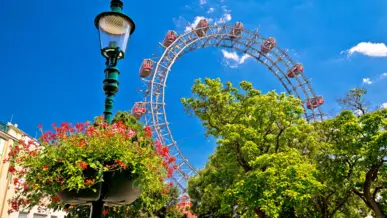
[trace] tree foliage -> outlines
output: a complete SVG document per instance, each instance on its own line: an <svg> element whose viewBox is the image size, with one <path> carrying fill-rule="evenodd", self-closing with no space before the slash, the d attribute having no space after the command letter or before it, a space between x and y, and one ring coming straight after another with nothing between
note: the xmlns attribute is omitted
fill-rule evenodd
<svg viewBox="0 0 387 218"><path fill-rule="evenodd" d="M342 179L346 182L345 187L358 197L375 213L376 217L385 217L387 213L385 206L387 200L382 196L386 196L387 168L386 161L387 151L387 109L370 112L358 117L350 111L344 111L336 117L326 122L324 138L325 142L331 147L330 161L335 164L332 168L332 172L337 175L341 174Z"/></svg>
<svg viewBox="0 0 387 218"><path fill-rule="evenodd" d="M312 159L316 152L317 146L316 135L312 126L305 121L302 117L303 110L300 106L301 101L291 96L271 92L264 94L253 88L251 83L242 82L239 89L232 86L229 81L224 87L220 80L205 79L205 81L197 80L193 87L194 97L182 100L185 107L203 121L207 134L218 138L218 148L203 171L190 181L189 190L190 197L201 196L198 202L194 202L192 210L199 215L204 215L213 208L217 208L220 214L212 214L220 218L222 213L228 216L239 213L247 217L256 214L261 217L279 217L283 206L292 207L295 214L301 214L305 212L303 207L322 186L316 179L317 172Z"/></svg>
<svg viewBox="0 0 387 218"><path fill-rule="evenodd" d="M237 89L229 82L224 85L219 79L196 80L192 89L193 97L181 99L188 113L194 113L202 122L207 134L217 138L218 146L203 170L189 181L189 193L193 201L192 211L200 217L289 217L316 218L366 217L371 210L376 217L381 218L386 216L387 179L386 175L387 129L387 110L380 110L369 112L369 107L364 97L366 89L352 89L339 101L348 111L344 111L336 117L320 122L309 124L302 117L303 111L300 101L294 97L272 92L263 94L247 82L242 82Z"/></svg>

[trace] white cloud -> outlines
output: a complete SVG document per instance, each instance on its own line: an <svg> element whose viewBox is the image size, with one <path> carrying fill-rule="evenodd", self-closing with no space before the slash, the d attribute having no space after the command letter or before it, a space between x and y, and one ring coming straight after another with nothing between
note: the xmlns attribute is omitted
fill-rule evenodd
<svg viewBox="0 0 387 218"><path fill-rule="evenodd" d="M224 58L229 59L231 59L237 62L239 62L239 57L237 53L235 52L229 52L223 49L220 51L222 51Z"/></svg>
<svg viewBox="0 0 387 218"><path fill-rule="evenodd" d="M354 113L358 116L362 116L363 114L364 113L360 110L355 110Z"/></svg>
<svg viewBox="0 0 387 218"><path fill-rule="evenodd" d="M197 0L199 1L195 1L189 5L186 5L186 8L194 8L199 6L201 12L199 13L206 14L212 17L212 19L207 18L208 22L212 24L213 25L223 24L227 22L231 21L232 17L231 12L232 11L228 9L228 6L224 5L224 1L220 0L220 5L219 2L218 2L207 0ZM195 28L200 21L200 20L205 18L205 16L196 16L194 19L193 23L191 23L190 26L185 25L188 23L189 22L184 19L180 18L181 16L178 18L174 18L174 22L176 25L176 27L180 27L183 20L185 20L185 24L184 32L188 32Z"/></svg>
<svg viewBox="0 0 387 218"><path fill-rule="evenodd" d="M218 24L223 24L227 22L231 21L232 17L230 13L224 13L222 17L215 21L215 25Z"/></svg>
<svg viewBox="0 0 387 218"><path fill-rule="evenodd" d="M236 62L238 63L236 64L241 64L245 63L246 60L250 58L251 58L251 56L247 54L242 55L241 57L235 52L229 52L223 49L221 51L225 59L230 59Z"/></svg>
<svg viewBox="0 0 387 218"><path fill-rule="evenodd" d="M244 54L240 59L239 63L242 64L246 61L245 60L249 59L250 57L251 59L251 56L247 54Z"/></svg>
<svg viewBox="0 0 387 218"><path fill-rule="evenodd" d="M380 75L381 80L382 79L387 78L387 73L384 73Z"/></svg>
<svg viewBox="0 0 387 218"><path fill-rule="evenodd" d="M231 21L232 17L231 14L231 10L227 9L227 6L223 6L221 7L222 11L222 16L218 19L215 21L215 25L219 24L223 24L227 22Z"/></svg>
<svg viewBox="0 0 387 218"><path fill-rule="evenodd" d="M370 78L363 78L363 84L367 84L368 85L372 84L372 82Z"/></svg>
<svg viewBox="0 0 387 218"><path fill-rule="evenodd" d="M384 102L381 106L382 109L387 108L387 101L385 104Z"/></svg>
<svg viewBox="0 0 387 218"><path fill-rule="evenodd" d="M226 21L226 22L231 21L232 18L230 13L225 13L227 14L223 14L225 15L223 16Z"/></svg>
<svg viewBox="0 0 387 218"><path fill-rule="evenodd" d="M360 53L367 56L376 57L386 57L387 55L387 46L383 43L382 43L362 42L357 45L353 47L346 51L340 52L342 53L346 52L350 55L352 55L355 53Z"/></svg>

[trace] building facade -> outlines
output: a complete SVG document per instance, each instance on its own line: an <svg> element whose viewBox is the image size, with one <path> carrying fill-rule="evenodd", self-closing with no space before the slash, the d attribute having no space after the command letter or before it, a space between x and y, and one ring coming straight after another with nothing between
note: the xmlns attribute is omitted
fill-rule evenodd
<svg viewBox="0 0 387 218"><path fill-rule="evenodd" d="M13 195L15 193L11 183L12 175L8 173L9 163L5 163L3 162L7 157L8 152L10 147L16 142L21 139L26 140L33 139L19 129L17 128L17 124L13 124L9 123L5 124L0 122L0 218L64 218L67 213L60 211L55 212L48 210L39 211L35 208L28 212L21 212L8 214L9 206L8 201Z"/></svg>

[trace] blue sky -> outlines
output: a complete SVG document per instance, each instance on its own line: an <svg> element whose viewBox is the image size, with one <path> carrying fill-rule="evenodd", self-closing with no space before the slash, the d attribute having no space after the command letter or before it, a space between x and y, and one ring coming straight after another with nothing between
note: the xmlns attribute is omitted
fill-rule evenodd
<svg viewBox="0 0 387 218"><path fill-rule="evenodd" d="M288 48L291 58L304 64L306 77L312 78L312 86L317 93L324 96L326 103L323 108L326 113L335 113L340 109L334 100L351 88L364 86L369 89L369 100L378 107L387 101L387 49L385 45L387 38L387 2L383 0L366 1L362 0L321 1L313 0L198 0L191 1L178 0L167 1L127 1L124 10L136 22L137 28L130 41L125 60L121 61L120 90L116 98L115 110L129 110L136 101L141 100L141 95L135 91L141 86L138 70L142 60L151 56L168 29L184 32L187 22L194 23L196 17L206 17L217 23L225 21L231 24L241 20L247 29L259 28L259 32L265 37L274 36L280 48ZM95 16L109 7L108 0L78 1L73 0L59 1L37 0L0 1L0 17L2 30L0 36L0 47L2 51L0 62L2 67L1 78L2 98L0 106L0 121L17 123L20 128L32 136L37 135L36 126L41 123L45 126L64 121L74 122L88 120L102 113L104 98L102 87L104 61L99 52L98 35L93 23ZM168 117L175 138L191 163L198 168L202 167L213 150L215 145L213 140L204 138L204 131L197 120L184 114L179 98L190 96L190 90L194 79L202 77L219 77L224 81L230 80L235 83L245 80L252 81L255 87L266 92L271 90L284 91L278 81L262 66L251 59L247 59L241 64L237 63L243 55L230 50L212 49L204 49L185 55L173 67L167 83L166 98Z"/></svg>

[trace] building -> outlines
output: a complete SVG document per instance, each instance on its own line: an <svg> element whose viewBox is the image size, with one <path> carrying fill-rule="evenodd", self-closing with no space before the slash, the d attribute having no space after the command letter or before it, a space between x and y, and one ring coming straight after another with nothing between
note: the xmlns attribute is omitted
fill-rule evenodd
<svg viewBox="0 0 387 218"><path fill-rule="evenodd" d="M25 140L26 139L33 139L18 128L17 129L17 124L13 124L9 123L5 124L0 122L0 217L3 218L64 218L67 213L60 211L55 212L48 210L38 212L37 208L33 208L29 213L27 212L11 213L13 214L8 215L8 211L9 207L8 204L8 200L14 193L11 183L11 176L8 172L9 163L3 163L3 161L7 156L10 147L16 142L21 139Z"/></svg>

